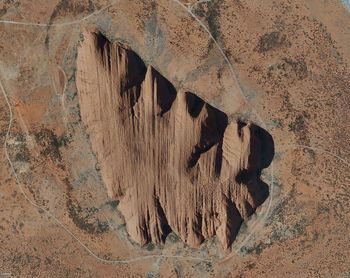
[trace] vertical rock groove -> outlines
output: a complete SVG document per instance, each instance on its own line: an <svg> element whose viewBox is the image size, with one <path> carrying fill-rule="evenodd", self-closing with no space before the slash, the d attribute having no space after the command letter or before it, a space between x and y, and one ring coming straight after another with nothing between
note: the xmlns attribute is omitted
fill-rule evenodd
<svg viewBox="0 0 350 278"><path fill-rule="evenodd" d="M216 235L224 248L230 247L241 225L268 196L268 186L259 179L261 170L270 164L274 151L272 138L266 131L251 123L229 122L225 113L213 107L191 92L177 92L173 85L151 66L146 67L138 55L126 46L119 43L110 43L100 32L84 32L84 40L79 49L77 61L77 86L82 119L90 136L92 148L101 166L102 175L108 191L109 196L120 200L119 208L125 218L127 231L132 239L142 245L150 242L164 243L166 236L173 230L190 246L197 247L205 240Z"/></svg>

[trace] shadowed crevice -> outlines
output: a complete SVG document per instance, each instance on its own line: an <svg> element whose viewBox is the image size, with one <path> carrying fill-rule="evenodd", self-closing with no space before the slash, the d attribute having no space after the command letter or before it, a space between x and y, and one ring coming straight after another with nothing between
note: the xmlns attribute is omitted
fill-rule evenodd
<svg viewBox="0 0 350 278"><path fill-rule="evenodd" d="M162 117L164 114L170 110L172 105L176 98L177 94L175 87L165 78L156 70L152 68L153 72L153 76L156 81L157 89L157 103L160 108L161 108L161 112L158 114Z"/></svg>
<svg viewBox="0 0 350 278"><path fill-rule="evenodd" d="M161 226L160 228L162 232L161 235L161 242L163 242L164 243L166 238L172 231L172 230L168 223L166 215L160 203L159 198L154 198L155 202L155 206L157 210L157 213L161 222Z"/></svg>
<svg viewBox="0 0 350 278"><path fill-rule="evenodd" d="M197 163L201 155L206 152L210 150L213 146L218 145L215 162L215 171L218 175L220 173L222 160L222 149L223 135L226 128L228 124L228 118L226 114L205 102L200 98L192 93L186 92L185 98L188 112L193 118L197 118L201 112L206 114L201 124L200 140L197 145L195 145L191 155L188 161L187 168L193 168Z"/></svg>
<svg viewBox="0 0 350 278"><path fill-rule="evenodd" d="M198 117L198 116L202 110L202 109L204 106L205 102L200 98L190 92L186 92L185 94L188 112L191 116L195 118Z"/></svg>

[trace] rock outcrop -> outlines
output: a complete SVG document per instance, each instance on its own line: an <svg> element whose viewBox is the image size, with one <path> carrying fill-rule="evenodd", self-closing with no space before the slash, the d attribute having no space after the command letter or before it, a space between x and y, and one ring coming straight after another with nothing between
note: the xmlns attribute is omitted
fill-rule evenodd
<svg viewBox="0 0 350 278"><path fill-rule="evenodd" d="M216 235L225 249L231 245L242 223L268 197L268 187L259 178L261 169L268 166L273 156L273 144L271 136L265 131L253 124L237 121L229 122L227 114L213 107L191 92L177 92L170 82L150 66L146 67L140 58L125 45L110 42L98 32L86 32L78 54L77 63L77 86L82 119L90 136L92 148L101 166L102 175L110 196L120 200L119 208L125 218L127 230L131 238L142 245L149 242L163 243L168 234L173 231L190 246L199 246L204 240Z"/></svg>

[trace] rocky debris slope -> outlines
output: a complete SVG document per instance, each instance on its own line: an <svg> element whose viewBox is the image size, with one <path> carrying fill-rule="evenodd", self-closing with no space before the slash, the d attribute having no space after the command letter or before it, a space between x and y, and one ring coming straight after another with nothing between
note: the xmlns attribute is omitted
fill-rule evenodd
<svg viewBox="0 0 350 278"><path fill-rule="evenodd" d="M150 66L146 67L142 60L126 46L119 43L110 43L100 32L85 32L84 39L79 50L77 61L77 86L82 118L90 138L92 147L101 166L102 175L108 190L109 196L120 200L119 208L125 218L127 230L131 238L142 245L150 242L163 243L168 234L173 231L190 246L197 247L205 240L216 235L225 249L231 245L242 223L268 197L268 187L259 178L261 170L269 165L273 156L273 141L268 133L254 124L228 120L228 116L223 112L213 107L191 92L177 92L170 82Z"/></svg>

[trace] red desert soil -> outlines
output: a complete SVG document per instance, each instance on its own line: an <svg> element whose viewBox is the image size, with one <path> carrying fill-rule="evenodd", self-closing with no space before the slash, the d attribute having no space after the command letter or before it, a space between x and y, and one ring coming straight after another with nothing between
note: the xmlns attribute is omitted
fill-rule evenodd
<svg viewBox="0 0 350 278"><path fill-rule="evenodd" d="M350 13L341 0L97 0L4 0L0 5L0 277L179 277L303 277L350 277L350 146L349 142L350 126Z"/></svg>

